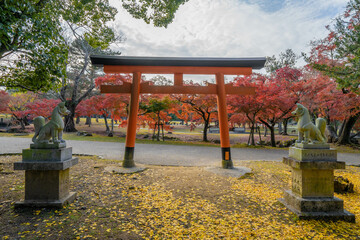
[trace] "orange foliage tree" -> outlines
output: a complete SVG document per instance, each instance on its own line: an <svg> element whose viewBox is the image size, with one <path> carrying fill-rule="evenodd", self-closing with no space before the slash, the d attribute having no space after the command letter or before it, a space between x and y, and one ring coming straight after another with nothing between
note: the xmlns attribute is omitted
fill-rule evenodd
<svg viewBox="0 0 360 240"><path fill-rule="evenodd" d="M230 109L230 111L235 114L229 119L235 120L235 118L246 120L250 123L250 131L249 140L250 145L255 145L254 131L256 123L259 121L259 115L260 113L266 105L266 90L264 84L264 76L256 74L252 74L254 75L241 77L236 77L233 82L234 86L243 87L256 87L256 95L246 95L242 96L236 95L229 97L228 102Z"/></svg>
<svg viewBox="0 0 360 240"><path fill-rule="evenodd" d="M28 105L33 102L34 102L37 96L33 93L32 92L29 92L25 93L15 93L10 96L10 99L8 103L8 109L14 119L21 125L21 129L24 130L26 125L29 125L28 118L29 118Z"/></svg>
<svg viewBox="0 0 360 240"><path fill-rule="evenodd" d="M197 122L197 124L203 124L203 135L202 139L205 143L208 141L207 133L210 126L211 121L216 118L215 113L217 112L216 103L217 105L216 95L201 95L197 94L193 95L189 94L175 94L170 96L181 103L179 110L176 114L177 117L187 122L191 116L191 120ZM199 84L194 83L191 81L184 85L191 86L198 86Z"/></svg>
<svg viewBox="0 0 360 240"><path fill-rule="evenodd" d="M149 94L142 97L139 108L140 112L139 117L142 122L147 124L150 129L154 129L154 133L157 128L157 133L152 137L160 141L160 129L161 127L169 130L169 126L165 124L171 120L170 112L173 112L174 105L177 104L167 96L153 94Z"/></svg>

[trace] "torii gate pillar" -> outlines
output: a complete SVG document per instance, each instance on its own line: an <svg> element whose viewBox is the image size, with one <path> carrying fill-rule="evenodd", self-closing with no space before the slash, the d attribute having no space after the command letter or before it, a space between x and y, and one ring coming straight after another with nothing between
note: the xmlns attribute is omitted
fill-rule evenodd
<svg viewBox="0 0 360 240"><path fill-rule="evenodd" d="M233 163L231 158L227 108L226 99L226 94L236 94L240 95L251 94L255 94L255 89L248 87L235 87L230 84L224 84L224 74L233 75L250 75L253 69L260 69L265 65L266 58L170 58L148 57L130 57L108 56L90 56L91 60L94 65L99 65L104 66L104 72L109 73L133 73L133 82L120 85L101 85L101 93L131 93L128 121L123 168L130 168L135 167L134 158L134 153L136 134L137 117L139 105L139 94L144 93L169 94L217 94L217 99L220 133L220 140L222 156L222 168L233 168ZM216 84L211 84L207 86L183 86L183 74L215 74L216 78ZM174 86L155 86L148 83L150 82L140 83L142 73L155 74L174 74Z"/></svg>
<svg viewBox="0 0 360 240"><path fill-rule="evenodd" d="M133 82L131 86L130 109L128 117L128 122L126 138L125 149L124 159L123 163L123 167L128 168L135 167L134 158L134 152L136 136L137 119L139 104L140 87L141 73L139 72L134 72L133 75Z"/></svg>
<svg viewBox="0 0 360 240"><path fill-rule="evenodd" d="M217 92L217 98L218 112L220 132L220 140L222 155L222 167L227 169L229 168L233 168L233 164L231 159L230 144L229 132L228 121L227 107L226 100L226 96L224 80L224 74L218 73L216 74Z"/></svg>

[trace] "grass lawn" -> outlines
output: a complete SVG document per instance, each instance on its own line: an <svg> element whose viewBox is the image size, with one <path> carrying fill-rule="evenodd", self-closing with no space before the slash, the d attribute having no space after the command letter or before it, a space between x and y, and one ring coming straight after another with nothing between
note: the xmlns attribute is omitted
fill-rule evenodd
<svg viewBox="0 0 360 240"><path fill-rule="evenodd" d="M0 223L0 236L4 239L171 239L360 239L360 223L312 221L298 220L296 216L279 203L277 199L282 197L283 189L290 189L290 168L279 162L242 161L242 166L251 168L253 172L241 178L230 178L213 174L200 167L174 167L150 166L143 172L130 175L120 175L104 171L105 167L119 162L107 160L101 160L94 157L81 157L78 165L71 168L71 191L76 191L78 195L76 201L60 210L50 209L33 209L13 210L13 203L24 197L24 171L12 171L12 163L20 160L20 156L0 156L3 170L0 174ZM360 168L348 166L346 170L336 171L336 175L341 175L350 179L355 185L355 193L335 195L344 200L345 209L360 217Z"/></svg>

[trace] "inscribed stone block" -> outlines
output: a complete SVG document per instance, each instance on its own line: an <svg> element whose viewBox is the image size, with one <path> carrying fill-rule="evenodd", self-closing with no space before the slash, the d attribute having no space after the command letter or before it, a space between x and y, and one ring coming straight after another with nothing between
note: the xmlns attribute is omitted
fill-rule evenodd
<svg viewBox="0 0 360 240"><path fill-rule="evenodd" d="M66 197L69 193L69 169L64 170L37 171L30 170L25 171L25 200L58 200Z"/></svg>
<svg viewBox="0 0 360 240"><path fill-rule="evenodd" d="M302 197L333 197L334 191L334 179L333 170L306 170L292 169L292 192Z"/></svg>
<svg viewBox="0 0 360 240"><path fill-rule="evenodd" d="M289 150L289 157L301 161L336 161L337 159L337 151L334 149L305 149L294 147L290 147Z"/></svg>
<svg viewBox="0 0 360 240"><path fill-rule="evenodd" d="M23 149L22 160L23 162L32 161L30 162L39 161L64 161L72 158L72 149L73 148L69 147L68 148L52 149Z"/></svg>

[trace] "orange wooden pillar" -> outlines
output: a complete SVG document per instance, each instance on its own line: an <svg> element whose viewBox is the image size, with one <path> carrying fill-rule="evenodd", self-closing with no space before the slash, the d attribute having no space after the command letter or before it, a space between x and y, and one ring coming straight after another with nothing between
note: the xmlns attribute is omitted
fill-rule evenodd
<svg viewBox="0 0 360 240"><path fill-rule="evenodd" d="M133 75L133 81L131 85L131 86L130 109L128 117L127 135L126 136L125 151L123 165L124 168L128 168L135 167L134 158L134 153L136 136L137 120L139 105L140 86L141 74L140 72L134 72Z"/></svg>
<svg viewBox="0 0 360 240"><path fill-rule="evenodd" d="M218 112L220 131L220 141L222 153L222 167L226 169L234 168L233 167L233 163L231 159L230 144L229 132L228 121L227 108L226 99L226 95L224 79L224 74L220 73L216 73L217 93L217 98Z"/></svg>

